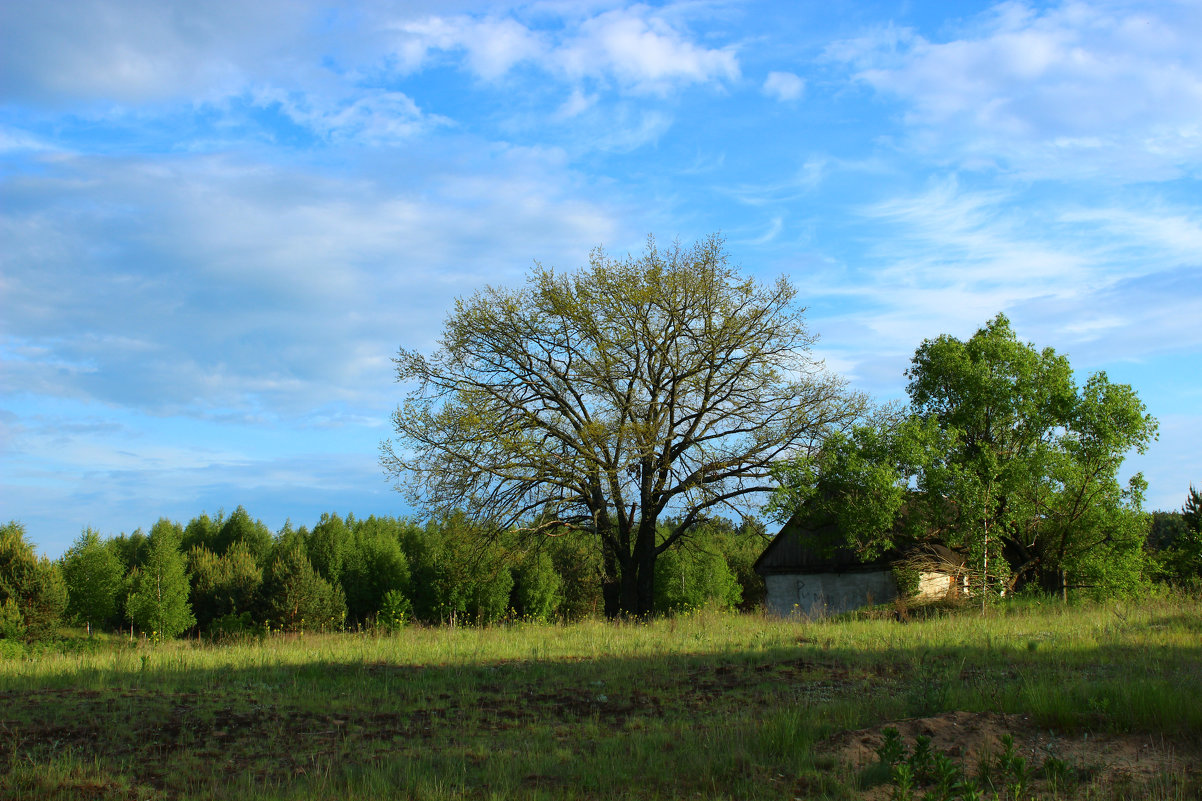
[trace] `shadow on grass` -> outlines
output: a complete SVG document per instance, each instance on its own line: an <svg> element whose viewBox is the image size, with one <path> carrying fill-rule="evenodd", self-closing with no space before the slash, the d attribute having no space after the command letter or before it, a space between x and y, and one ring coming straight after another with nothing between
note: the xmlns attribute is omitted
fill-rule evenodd
<svg viewBox="0 0 1202 801"><path fill-rule="evenodd" d="M1202 644L1165 647L1153 654L1137 646L1106 646L1082 655L1042 645L915 647L890 650L835 648L810 639L799 624L796 645L705 653L568 659L464 660L442 666L319 658L288 665L271 661L279 645L230 649L228 665L189 667L189 653L220 660L221 651L145 650L117 653L112 666L84 669L41 680L4 677L0 697L0 764L9 767L3 797L175 798L310 797L716 797L855 797L850 775L813 756L815 744L836 732L953 710L1030 715L1039 725L1064 731L1134 731L1188 744L1202 742L1202 709L1195 697L1202 675Z"/></svg>

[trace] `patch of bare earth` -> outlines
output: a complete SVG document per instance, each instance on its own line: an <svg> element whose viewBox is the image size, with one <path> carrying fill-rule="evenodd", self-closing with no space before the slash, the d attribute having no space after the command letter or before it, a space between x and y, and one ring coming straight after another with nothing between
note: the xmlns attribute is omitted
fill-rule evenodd
<svg viewBox="0 0 1202 801"><path fill-rule="evenodd" d="M1060 734L1039 727L1023 715L954 711L930 717L898 720L867 729L840 732L818 746L818 751L857 771L879 762L878 751L883 739L882 730L895 727L911 752L918 735L930 736L933 753L947 755L970 776L977 776L980 764L997 758L1003 751L1002 737L1008 733L1013 739L1015 754L1025 759L1033 777L1028 789L1037 797L1048 789L1038 771L1050 756L1062 761L1080 777L1079 792L1121 789L1123 794L1136 793L1167 776L1185 777L1194 786L1202 773L1202 743L1173 742L1151 735L1094 733ZM892 798L890 784L865 789L863 798L872 800Z"/></svg>

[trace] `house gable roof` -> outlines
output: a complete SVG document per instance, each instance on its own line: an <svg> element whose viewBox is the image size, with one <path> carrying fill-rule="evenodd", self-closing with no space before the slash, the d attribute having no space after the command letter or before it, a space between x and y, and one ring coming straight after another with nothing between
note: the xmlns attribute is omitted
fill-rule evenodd
<svg viewBox="0 0 1202 801"><path fill-rule="evenodd" d="M838 573L886 570L901 555L894 551L890 551L872 560L864 560L848 547L838 547L828 554L821 544L838 540L837 529L833 524L814 529L801 524L799 517L795 516L789 520L756 561L753 568L759 575L806 573Z"/></svg>
<svg viewBox="0 0 1202 801"><path fill-rule="evenodd" d="M941 545L929 542L907 550L907 554L892 548L874 559L865 560L848 547L838 547L828 552L822 544L841 541L837 527L833 524L815 528L803 524L798 515L789 520L756 561L753 568L758 575L871 572L887 570L907 555L922 553L936 568L954 572L965 564L964 556Z"/></svg>

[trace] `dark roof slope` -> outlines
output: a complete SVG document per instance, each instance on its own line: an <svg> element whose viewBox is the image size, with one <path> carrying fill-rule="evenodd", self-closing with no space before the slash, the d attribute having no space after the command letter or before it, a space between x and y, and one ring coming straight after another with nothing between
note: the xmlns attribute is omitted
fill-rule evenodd
<svg viewBox="0 0 1202 801"><path fill-rule="evenodd" d="M907 555L894 548L871 560L864 560L850 548L840 546L828 551L825 544L842 541L834 524L816 528L808 528L795 517L790 519L757 560L752 568L761 576L777 574L866 572L888 569L905 556L919 554L937 568L945 567L952 572L966 563L964 557L940 544L926 543L907 549Z"/></svg>
<svg viewBox="0 0 1202 801"><path fill-rule="evenodd" d="M837 529L832 525L812 529L802 526L796 517L790 519L757 560L754 565L754 570L761 575L788 573L816 573L873 571L887 569L892 562L899 558L900 554L890 551L871 561L865 561L850 548L839 547L828 553L823 544L838 541Z"/></svg>

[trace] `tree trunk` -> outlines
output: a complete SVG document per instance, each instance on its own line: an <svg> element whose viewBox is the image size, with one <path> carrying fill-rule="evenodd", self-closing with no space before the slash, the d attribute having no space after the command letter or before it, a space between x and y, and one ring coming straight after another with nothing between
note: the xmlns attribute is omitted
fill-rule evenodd
<svg viewBox="0 0 1202 801"><path fill-rule="evenodd" d="M631 559L624 567L621 579L621 592L619 608L619 617L628 618L639 616L638 577L638 561Z"/></svg>
<svg viewBox="0 0 1202 801"><path fill-rule="evenodd" d="M656 554L655 543L656 524L654 520L642 520L636 530L633 551L630 557L622 566L622 590L619 614L623 616L644 619L651 617L654 612L654 571Z"/></svg>
<svg viewBox="0 0 1202 801"><path fill-rule="evenodd" d="M642 618L649 618L654 614L655 594L655 561L656 555L653 543L641 556L638 563L637 590L638 616Z"/></svg>
<svg viewBox="0 0 1202 801"><path fill-rule="evenodd" d="M622 576L626 571L622 570L616 553L610 544L608 539L602 537L602 570L601 585L604 608L604 613L607 619L613 619L619 616L622 610Z"/></svg>

